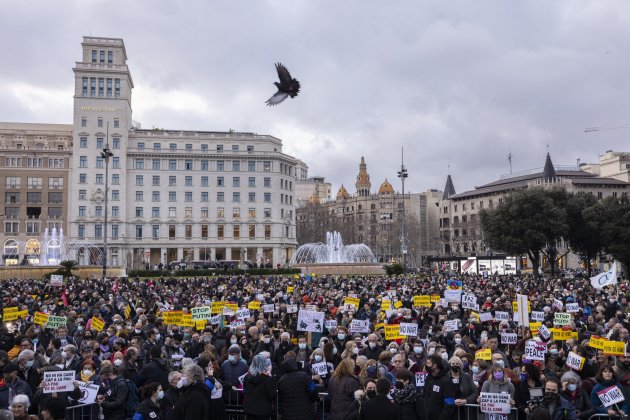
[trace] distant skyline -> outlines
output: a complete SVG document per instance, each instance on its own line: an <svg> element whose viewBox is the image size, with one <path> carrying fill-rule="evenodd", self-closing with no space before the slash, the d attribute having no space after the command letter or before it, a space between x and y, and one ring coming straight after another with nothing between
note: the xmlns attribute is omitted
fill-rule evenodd
<svg viewBox="0 0 630 420"><path fill-rule="evenodd" d="M374 190L387 178L398 191L401 184L396 177L403 146L409 175L405 189L414 192L443 188L449 170L458 193L509 174L508 153L512 155L513 173L543 166L548 147L555 166L594 162L607 150L630 151L630 57L630 2L619 0L588 1L584 0L448 1L402 1L390 3L367 0L332 1L262 0L245 2L203 1L171 2L163 0L57 1L36 0L27 2L4 2L0 7L0 45L4 54L0 74L0 120L8 122L72 123L73 66L80 58L83 35L124 38L135 87L132 100L133 118L147 128L217 131L237 130L273 135L283 140L285 152L307 162L310 175L322 175L333 184L333 196L343 183L352 194L361 155L365 156ZM299 96L270 109L264 103L275 91L275 62L282 62L303 85Z"/></svg>

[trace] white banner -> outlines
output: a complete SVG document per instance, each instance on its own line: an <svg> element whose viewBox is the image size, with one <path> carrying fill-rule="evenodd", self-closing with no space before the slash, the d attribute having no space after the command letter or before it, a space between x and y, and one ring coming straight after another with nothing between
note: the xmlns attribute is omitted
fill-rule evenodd
<svg viewBox="0 0 630 420"><path fill-rule="evenodd" d="M494 318L498 321L510 321L510 317L508 312L500 311L495 311L494 316Z"/></svg>
<svg viewBox="0 0 630 420"><path fill-rule="evenodd" d="M298 306L295 304L291 305L287 305L286 308L286 312L290 314L291 313L297 313L298 311Z"/></svg>
<svg viewBox="0 0 630 420"><path fill-rule="evenodd" d="M474 294L466 293L462 295L462 307L463 309L467 309L478 310L478 306L477 302L476 297Z"/></svg>
<svg viewBox="0 0 630 420"><path fill-rule="evenodd" d="M602 390L596 393L603 405L606 407L612 406L614 404L624 401L624 397L622 391L616 386L612 386Z"/></svg>
<svg viewBox="0 0 630 420"><path fill-rule="evenodd" d="M524 353L523 358L531 361L535 360L544 361L545 359L545 355L547 348L546 343L537 342L533 340L527 340Z"/></svg>
<svg viewBox="0 0 630 420"><path fill-rule="evenodd" d="M501 344L515 345L517 342L517 334L515 333L502 333L501 336Z"/></svg>
<svg viewBox="0 0 630 420"><path fill-rule="evenodd" d="M480 314L479 312L480 322L489 322L493 320L493 316L491 312L481 312Z"/></svg>
<svg viewBox="0 0 630 420"><path fill-rule="evenodd" d="M400 326L400 335L417 337L418 333L418 325L414 323L401 323Z"/></svg>
<svg viewBox="0 0 630 420"><path fill-rule="evenodd" d="M578 371L581 371L586 360L582 357L573 352L569 352L567 356L566 365L571 368Z"/></svg>
<svg viewBox="0 0 630 420"><path fill-rule="evenodd" d="M544 312L538 311L532 311L530 317L532 321L537 322L541 322L543 321L545 316Z"/></svg>
<svg viewBox="0 0 630 420"><path fill-rule="evenodd" d="M572 316L568 313L556 312L554 316L554 325L560 326L564 326L569 324L571 321Z"/></svg>
<svg viewBox="0 0 630 420"><path fill-rule="evenodd" d="M460 290L456 290L448 289L444 291L444 298L445 298L447 302L455 302L459 303L461 300L462 295L462 291Z"/></svg>
<svg viewBox="0 0 630 420"><path fill-rule="evenodd" d="M63 275L51 275L50 280L50 285L53 286L57 287L59 286L63 286Z"/></svg>
<svg viewBox="0 0 630 420"><path fill-rule="evenodd" d="M457 331L458 329L458 325L457 320L449 320L444 322L444 331Z"/></svg>
<svg viewBox="0 0 630 420"><path fill-rule="evenodd" d="M510 393L492 393L480 392L480 410L482 413L493 414L509 414L511 409L510 402Z"/></svg>
<svg viewBox="0 0 630 420"><path fill-rule="evenodd" d="M250 313L249 309L239 309L236 314L238 319L244 320L250 317Z"/></svg>
<svg viewBox="0 0 630 420"><path fill-rule="evenodd" d="M74 387L73 383L75 379L75 371L46 371L43 378L44 386L43 393L68 392L73 391Z"/></svg>
<svg viewBox="0 0 630 420"><path fill-rule="evenodd" d="M330 330L337 327L337 320L333 320L335 319L331 320L325 320L325 323L326 329Z"/></svg>
<svg viewBox="0 0 630 420"><path fill-rule="evenodd" d="M273 304L267 304L263 305L263 312L265 313L274 312L275 308L275 305Z"/></svg>
<svg viewBox="0 0 630 420"><path fill-rule="evenodd" d="M81 391L81 396L78 401L82 404L95 404L99 388L99 385L90 383L84 382L79 381L79 388Z"/></svg>
<svg viewBox="0 0 630 420"><path fill-rule="evenodd" d="M302 310L298 312L297 330L299 331L322 332L323 330L325 313L321 312L313 311Z"/></svg>
<svg viewBox="0 0 630 420"><path fill-rule="evenodd" d="M579 304L577 303L567 303L566 306L566 312L569 313L575 313L579 312Z"/></svg>
<svg viewBox="0 0 630 420"><path fill-rule="evenodd" d="M545 325L541 325L538 329L538 333L543 340L549 340L551 337L551 332Z"/></svg>
<svg viewBox="0 0 630 420"><path fill-rule="evenodd" d="M605 287L610 285L617 284L616 261L615 261L612 266L611 270L593 277L591 277L591 281L592 287L597 289Z"/></svg>
<svg viewBox="0 0 630 420"><path fill-rule="evenodd" d="M349 330L350 333L369 333L370 331L369 324L369 320L363 320L353 319L351 322Z"/></svg>
<svg viewBox="0 0 630 420"><path fill-rule="evenodd" d="M518 315L517 317L517 321L521 327L529 327L529 309L528 311L529 305L528 296L521 294L517 294L517 311Z"/></svg>

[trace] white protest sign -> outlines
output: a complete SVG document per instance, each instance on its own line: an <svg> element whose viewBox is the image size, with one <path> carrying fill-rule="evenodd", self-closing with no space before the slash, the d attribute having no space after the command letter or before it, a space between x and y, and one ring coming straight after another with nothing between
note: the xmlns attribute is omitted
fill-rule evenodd
<svg viewBox="0 0 630 420"><path fill-rule="evenodd" d="M556 308L562 310L564 306L563 302L562 301L558 299L554 299L554 301L552 305L552 308Z"/></svg>
<svg viewBox="0 0 630 420"><path fill-rule="evenodd" d="M325 362L321 362L319 363L315 363L311 365L311 371L313 375L318 375L323 376L327 375L328 372L327 367L327 363Z"/></svg>
<svg viewBox="0 0 630 420"><path fill-rule="evenodd" d="M538 329L538 333L543 340L549 340L551 337L551 332L545 325L541 325Z"/></svg>
<svg viewBox="0 0 630 420"><path fill-rule="evenodd" d="M195 307L190 309L190 311L192 315L192 320L195 321L201 320L210 319L212 318L211 311L211 307L209 306L205 306L203 307Z"/></svg>
<svg viewBox="0 0 630 420"><path fill-rule="evenodd" d="M53 286L57 287L58 286L63 286L63 275L51 275L50 280L50 285Z"/></svg>
<svg viewBox="0 0 630 420"><path fill-rule="evenodd" d="M322 312L302 310L298 312L297 330L299 331L322 332L324 325L324 318L325 314Z"/></svg>
<svg viewBox="0 0 630 420"><path fill-rule="evenodd" d="M325 323L326 329L330 330L337 327L337 320L331 319L333 320L325 320Z"/></svg>
<svg viewBox="0 0 630 420"><path fill-rule="evenodd" d="M355 306L352 304L344 304L342 308L342 312L355 312L356 310ZM312 310L308 308L308 304L306 310Z"/></svg>
<svg viewBox="0 0 630 420"><path fill-rule="evenodd" d="M238 319L244 320L250 317L250 313L249 309L239 309L236 314Z"/></svg>
<svg viewBox="0 0 630 420"><path fill-rule="evenodd" d="M462 307L463 309L467 309L478 310L479 305L478 307L476 296L474 294L466 293L462 295Z"/></svg>
<svg viewBox="0 0 630 420"><path fill-rule="evenodd" d="M524 353L523 358L531 361L535 360L544 361L545 359L545 355L547 348L545 343L537 342L533 340L527 340Z"/></svg>
<svg viewBox="0 0 630 420"><path fill-rule="evenodd" d="M444 322L444 331L457 331L458 329L458 325L456 320L449 320Z"/></svg>
<svg viewBox="0 0 630 420"><path fill-rule="evenodd" d="M484 413L491 414L510 414L511 407L510 404L510 400L511 398L509 393L492 393L480 392L480 411Z"/></svg>
<svg viewBox="0 0 630 420"><path fill-rule="evenodd" d="M244 323L242 320L235 320L230 323L230 329L234 330L240 327L244 327L245 324Z"/></svg>
<svg viewBox="0 0 630 420"><path fill-rule="evenodd" d="M564 326L569 324L571 321L571 315L567 313L557 312L556 312L554 316L554 325L560 326Z"/></svg>
<svg viewBox="0 0 630 420"><path fill-rule="evenodd" d="M263 305L263 312L265 313L274 312L275 308L275 305L273 304L267 304Z"/></svg>
<svg viewBox="0 0 630 420"><path fill-rule="evenodd" d="M44 386L43 393L68 392L73 391L74 387L73 383L75 379L75 371L46 371L43 378Z"/></svg>
<svg viewBox="0 0 630 420"><path fill-rule="evenodd" d="M517 334L515 333L502 333L501 336L501 344L515 345L517 342Z"/></svg>
<svg viewBox="0 0 630 420"><path fill-rule="evenodd" d="M495 311L494 316L494 318L498 321L510 321L510 317L508 312L500 311Z"/></svg>
<svg viewBox="0 0 630 420"><path fill-rule="evenodd" d="M297 313L298 311L298 306L295 304L291 305L287 305L286 310L286 312L290 314L291 313Z"/></svg>
<svg viewBox="0 0 630 420"><path fill-rule="evenodd" d="M491 312L482 312L480 313L479 314L480 322L489 322L493 320L493 316Z"/></svg>
<svg viewBox="0 0 630 420"><path fill-rule="evenodd" d="M581 371L586 360L582 357L573 352L569 352L567 359L565 364L569 367L575 370L580 371Z"/></svg>
<svg viewBox="0 0 630 420"><path fill-rule="evenodd" d="M369 320L363 320L353 319L351 322L349 330L350 333L368 333L370 332L369 325Z"/></svg>
<svg viewBox="0 0 630 420"><path fill-rule="evenodd" d="M418 334L418 324L412 323L401 323L400 326L400 330L399 335L416 337Z"/></svg>
<svg viewBox="0 0 630 420"><path fill-rule="evenodd" d="M569 313L575 313L579 312L579 304L577 303L567 303L566 306L566 312Z"/></svg>
<svg viewBox="0 0 630 420"><path fill-rule="evenodd" d="M624 401L624 397L622 391L616 386L612 386L597 392L598 397L605 407L613 406L611 405Z"/></svg>
<svg viewBox="0 0 630 420"><path fill-rule="evenodd" d="M311 311L317 311L317 305L311 304L307 304L309 305L305 305L305 309Z"/></svg>
<svg viewBox="0 0 630 420"><path fill-rule="evenodd" d="M214 325L219 324L220 320L220 315L216 315L218 316L211 317L208 322Z"/></svg>
<svg viewBox="0 0 630 420"><path fill-rule="evenodd" d="M95 404L99 388L99 384L93 384L85 382L78 381L79 383L79 388L81 392L81 396L78 401L82 404Z"/></svg>
<svg viewBox="0 0 630 420"><path fill-rule="evenodd" d="M455 302L459 303L461 301L462 291L460 290L456 290L448 289L444 291L444 297L447 302Z"/></svg>
<svg viewBox="0 0 630 420"><path fill-rule="evenodd" d="M543 321L545 316L544 312L538 311L532 311L530 315L531 320L535 322L541 322Z"/></svg>
<svg viewBox="0 0 630 420"><path fill-rule="evenodd" d="M417 372L415 375L416 383L416 387L424 387L425 385L426 378L428 374L428 372Z"/></svg>

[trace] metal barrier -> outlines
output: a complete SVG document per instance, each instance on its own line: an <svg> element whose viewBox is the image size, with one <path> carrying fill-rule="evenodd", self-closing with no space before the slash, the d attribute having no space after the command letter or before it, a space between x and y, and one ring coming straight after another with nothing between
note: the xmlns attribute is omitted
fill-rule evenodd
<svg viewBox="0 0 630 420"><path fill-rule="evenodd" d="M244 414L243 401L243 391L236 389L231 389L223 393L223 399L225 404L225 408L226 420L246 420L246 415Z"/></svg>
<svg viewBox="0 0 630 420"><path fill-rule="evenodd" d="M458 420L476 420L480 418L484 419L485 413L480 412L480 405L476 404L466 404L466 405L458 407ZM506 416L510 420L519 420L519 413L517 407L512 407L510 414Z"/></svg>
<svg viewBox="0 0 630 420"><path fill-rule="evenodd" d="M590 417L589 416L589 420L606 420L621 419L623 418L618 416L610 416L607 414L595 414ZM626 419L628 418L626 414L626 417L622 417Z"/></svg>
<svg viewBox="0 0 630 420"><path fill-rule="evenodd" d="M91 404L86 404L74 406L70 406L66 408L66 413L65 420L96 420L100 419L100 408L98 404L95 403Z"/></svg>

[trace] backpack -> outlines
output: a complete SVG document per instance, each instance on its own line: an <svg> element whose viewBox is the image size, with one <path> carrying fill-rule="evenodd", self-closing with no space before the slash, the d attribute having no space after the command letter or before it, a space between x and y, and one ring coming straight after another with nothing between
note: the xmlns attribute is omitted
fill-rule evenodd
<svg viewBox="0 0 630 420"><path fill-rule="evenodd" d="M139 391L135 383L129 380L125 379L124 380L129 391L129 394L126 402L125 409L126 413L134 413L136 409L140 402Z"/></svg>

